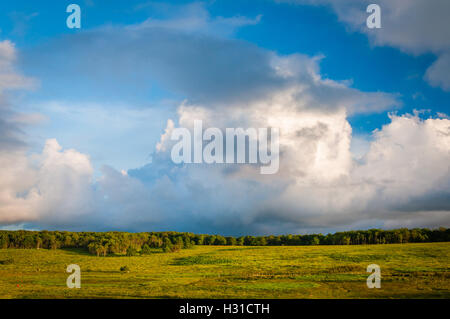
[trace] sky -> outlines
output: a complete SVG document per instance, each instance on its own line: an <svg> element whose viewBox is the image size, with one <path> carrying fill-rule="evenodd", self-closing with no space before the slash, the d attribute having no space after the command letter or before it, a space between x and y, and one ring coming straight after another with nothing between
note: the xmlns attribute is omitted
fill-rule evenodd
<svg viewBox="0 0 450 319"><path fill-rule="evenodd" d="M381 28L369 29L366 24L368 0L311 0L167 1L109 1L93 0L32 2L19 0L0 3L0 229L28 229L154 231L170 230L229 235L254 235L326 232L354 229L409 227L450 227L450 19L450 3L446 0L377 0L381 10ZM277 174L261 175L258 168L250 165L174 164L170 156L170 135L176 127L192 128L193 121L201 119L206 127L280 127L280 168ZM81 7L81 28L68 29L66 8L73 2Z"/></svg>

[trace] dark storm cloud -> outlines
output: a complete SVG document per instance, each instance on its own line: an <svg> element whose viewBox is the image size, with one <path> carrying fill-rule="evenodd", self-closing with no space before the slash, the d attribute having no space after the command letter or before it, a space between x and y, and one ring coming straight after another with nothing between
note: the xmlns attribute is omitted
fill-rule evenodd
<svg viewBox="0 0 450 319"><path fill-rule="evenodd" d="M120 86L119 90L132 91L136 85L144 91L148 91L155 82L175 93L188 98L193 102L212 103L219 101L223 104L237 102L237 97L241 103L255 96L265 96L266 92L284 86L287 82L276 74L270 63L272 54L244 41L233 40L201 34L187 33L159 27L125 28L110 27L63 37L39 48L35 48L24 56L26 67L36 74L48 76L54 81L71 79L72 87L60 88L72 94L74 90L88 90L92 85L97 89L107 91Z"/></svg>

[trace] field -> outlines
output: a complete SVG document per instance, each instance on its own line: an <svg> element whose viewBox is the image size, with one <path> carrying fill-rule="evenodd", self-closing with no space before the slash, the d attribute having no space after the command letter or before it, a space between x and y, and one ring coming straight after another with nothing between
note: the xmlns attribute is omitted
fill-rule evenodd
<svg viewBox="0 0 450 319"><path fill-rule="evenodd" d="M90 255L82 250L36 250L14 249L0 250L0 298L450 298L450 243L426 243L359 246L309 246L255 247L225 246L199 246L173 253L164 253L155 250L151 255L131 257L122 256L108 257L98 257ZM368 289L366 283L366 266L373 263L381 266L381 289ZM81 268L81 289L68 289L65 283L69 274L65 272L68 264L78 264ZM127 266L130 271L120 271L122 266Z"/></svg>

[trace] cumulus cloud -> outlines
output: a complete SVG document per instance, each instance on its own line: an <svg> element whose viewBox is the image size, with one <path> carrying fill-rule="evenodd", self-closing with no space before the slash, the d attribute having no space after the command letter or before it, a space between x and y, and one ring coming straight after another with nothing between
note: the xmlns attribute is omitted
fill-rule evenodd
<svg viewBox="0 0 450 319"><path fill-rule="evenodd" d="M384 226L401 225L403 219L410 227L423 225L425 214L430 217L426 226L448 225L450 221L450 205L449 199L450 179L449 163L450 155L450 121L441 118L424 120L415 115L390 115L391 122L375 133L368 152L361 162L353 161L350 149L352 134L344 112L320 112L300 111L296 108L286 109L282 104L270 103L246 108L245 113L238 109L232 111L241 124L257 127L267 125L281 127L280 146L281 153L280 172L275 176L261 176L257 168L249 166L223 166L193 165L161 170L158 175L148 175L149 171L157 172L159 165L157 161L138 170L130 171L130 175L148 183L163 178L168 178L180 189L192 190L192 195L173 197L183 212L220 231L265 233L276 232L280 230L298 231L302 229L329 229L351 225L355 227L366 227L374 224ZM224 127L232 116L225 119L216 113L202 107L185 105L180 108L179 121L180 126L191 127L194 119L202 118L209 126ZM160 142L168 144L155 156L164 158L171 142L164 138ZM173 130L173 123L169 122L168 131ZM201 199L195 198L198 193L202 194ZM271 117L260 116L263 112Z"/></svg>
<svg viewBox="0 0 450 319"><path fill-rule="evenodd" d="M306 5L328 5L332 7L340 20L355 30L366 34L374 44L380 46L387 45L415 55L427 53L434 53L438 58L427 71L425 78L432 86L438 86L446 91L450 91L450 65L447 58L450 53L450 39L448 35L450 24L448 17L450 13L450 2L446 0L433 0L427 1L415 0L403 1L381 0L375 2L381 7L382 29L369 29L366 25L367 14L365 8L374 1L364 0L342 0L338 1L330 0L276 0L276 2Z"/></svg>
<svg viewBox="0 0 450 319"><path fill-rule="evenodd" d="M61 221L74 221L78 218L83 218L85 214L91 211L91 182L93 171L87 156L73 150L62 151L56 140L50 139L46 143L42 153L30 157L23 151L1 153L0 162L2 166L1 178L0 217L0 223L14 223L23 222L52 220L52 223L57 224Z"/></svg>

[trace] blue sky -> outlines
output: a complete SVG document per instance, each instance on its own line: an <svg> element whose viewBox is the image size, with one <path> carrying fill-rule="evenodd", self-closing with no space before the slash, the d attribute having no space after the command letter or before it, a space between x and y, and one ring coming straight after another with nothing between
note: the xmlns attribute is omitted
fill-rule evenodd
<svg viewBox="0 0 450 319"><path fill-rule="evenodd" d="M274 60L294 69L298 63L312 66L321 78L343 84L346 88L336 92L324 82L310 92L322 116L334 115L335 109L331 95L337 93L347 111L344 122L351 127L351 155L354 160L370 161L365 156L368 151L384 141L385 136L374 135L374 131L390 132L388 127L395 129L390 113L395 112L398 120L416 113L415 121L424 128L426 119L445 118L450 112L450 80L445 69L450 48L438 16L431 26L418 17L430 34L404 30L390 13L401 7L398 19L406 19L412 9L429 15L449 9L445 1L436 1L424 10L416 0L409 9L402 9L400 1L381 1L383 30L367 30L363 23L349 13L356 12L365 17L366 2L317 0L279 1L175 1L163 2L81 0L77 2L44 0L39 2L19 1L0 3L0 41L10 41L15 48L14 71L34 81L32 88L11 90L6 86L10 108L19 115L33 114L39 119L18 127L27 143L26 156L41 153L49 139L56 139L63 149L73 149L88 156L93 169L89 189L109 188L101 183L108 179L106 171L129 172L132 186L128 191L134 196L167 182L184 194L180 200L192 201L194 191L180 182L184 173L179 176L173 175L173 168L154 150L171 118L179 125L187 116L179 105L196 105L208 110L235 110L251 104L257 99L269 99L294 83L309 83L302 71L292 80L287 81L274 75L271 69ZM210 229L228 233L326 230L353 227L388 226L385 217L363 217L361 223L351 226L348 216L339 221L292 216L296 209L309 217L314 210L310 205L289 207L276 218L273 208L258 209L257 201L266 190L260 185L252 203L238 203L253 219L254 225L232 223L221 214L214 225L204 220L193 225L182 221L175 223L151 216L143 223L150 226L203 231ZM445 182L436 190L427 188L405 203L407 207L431 194L443 199L433 226L448 221L446 193L448 180L438 174L436 178ZM37 227L69 227L66 220L57 222L47 217L10 219L16 224ZM221 206L224 215L237 209L223 205L233 193L203 206L178 209L190 221L194 210L207 211ZM87 227L99 229L98 220L110 211L106 204L93 199L94 203L84 204L93 220ZM81 6L81 29L69 29L66 25L66 6L73 2ZM135 219L125 220L117 215L117 222L109 225L113 228L140 229ZM134 211L160 210L164 203L148 203L144 199ZM407 221L412 225L420 225L427 207L416 208L419 217ZM268 227L261 216L279 227ZM376 208L388 214L393 207ZM207 179L211 178L217 173L206 173ZM402 225L396 218L392 225ZM235 187L227 182L224 187ZM369 206L373 199L366 199Z"/></svg>

